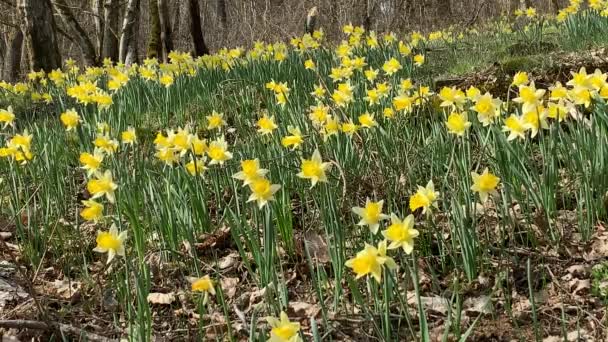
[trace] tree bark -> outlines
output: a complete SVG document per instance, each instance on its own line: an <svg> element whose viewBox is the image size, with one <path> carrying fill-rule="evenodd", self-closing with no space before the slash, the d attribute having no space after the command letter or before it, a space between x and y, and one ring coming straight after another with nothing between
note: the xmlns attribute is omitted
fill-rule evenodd
<svg viewBox="0 0 608 342"><path fill-rule="evenodd" d="M139 12L140 0L129 0L126 9L123 21L120 41L119 56L119 61L126 64L126 58L128 54L129 49L132 45L136 44L136 39L138 27L136 25Z"/></svg>
<svg viewBox="0 0 608 342"><path fill-rule="evenodd" d="M54 69L61 67L61 57L59 52L56 34L56 27L53 15L52 6L50 0L20 0L20 8L23 15L23 30L29 57L30 69L35 71L42 70L48 72Z"/></svg>
<svg viewBox="0 0 608 342"><path fill-rule="evenodd" d="M437 7L436 11L437 13L437 17L442 19L443 22L448 21L452 21L452 11L451 0L437 0Z"/></svg>
<svg viewBox="0 0 608 342"><path fill-rule="evenodd" d="M104 28L103 41L102 58L109 58L114 61L118 61L118 43L119 45L118 37L119 15L119 0L105 0L104 5Z"/></svg>
<svg viewBox="0 0 608 342"><path fill-rule="evenodd" d="M218 17L222 26L222 29L225 30L227 29L227 16L226 5L225 0L217 0L216 6L217 14Z"/></svg>
<svg viewBox="0 0 608 342"><path fill-rule="evenodd" d="M18 29L12 36L9 41L5 55L4 60L4 68L2 78L5 81L10 82L14 82L17 80L21 67L21 59L24 36L22 30Z"/></svg>
<svg viewBox="0 0 608 342"><path fill-rule="evenodd" d="M147 58L155 58L162 59L162 49L160 43L161 28L160 21L158 4L157 0L149 0L149 20L150 30L147 49Z"/></svg>
<svg viewBox="0 0 608 342"><path fill-rule="evenodd" d="M171 25L169 18L169 13L166 0L158 0L159 19L160 23L161 31L161 36L160 34L163 57L163 60L166 62L168 58L168 54L173 50L173 43Z"/></svg>
<svg viewBox="0 0 608 342"><path fill-rule="evenodd" d="M94 45L87 33L76 19L68 4L63 0L55 0L54 5L61 18L64 23L71 31L80 48L83 60L86 65L98 65L98 60Z"/></svg>
<svg viewBox="0 0 608 342"><path fill-rule="evenodd" d="M97 55L100 56L102 55L104 32L103 8L103 0L92 0L92 10L94 17L95 28L96 34L96 47Z"/></svg>
<svg viewBox="0 0 608 342"><path fill-rule="evenodd" d="M201 24L200 10L198 0L188 0L189 2L188 6L190 18L190 34L193 40L195 53L195 56L200 56L209 54L209 50L205 42L202 29Z"/></svg>

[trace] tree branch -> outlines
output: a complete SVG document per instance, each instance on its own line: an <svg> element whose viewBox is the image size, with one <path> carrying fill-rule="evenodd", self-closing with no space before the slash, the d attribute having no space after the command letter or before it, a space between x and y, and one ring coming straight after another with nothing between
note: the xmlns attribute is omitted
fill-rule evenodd
<svg viewBox="0 0 608 342"><path fill-rule="evenodd" d="M2 3L10 7L16 8L16 4L9 0L0 0L0 3Z"/></svg>
<svg viewBox="0 0 608 342"><path fill-rule="evenodd" d="M89 333L82 329L71 326L70 325L54 323L50 324L41 321L27 320L0 320L0 328L13 329L25 329L42 330L46 331L51 330L59 330L60 332L74 336L82 337L86 337L86 340L96 342L110 342L115 340L103 336L92 333Z"/></svg>

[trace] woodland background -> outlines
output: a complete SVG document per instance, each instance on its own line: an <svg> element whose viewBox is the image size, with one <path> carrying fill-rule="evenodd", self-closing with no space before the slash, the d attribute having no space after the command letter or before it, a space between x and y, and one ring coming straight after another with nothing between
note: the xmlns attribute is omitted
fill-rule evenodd
<svg viewBox="0 0 608 342"><path fill-rule="evenodd" d="M0 1L0 79L11 82L18 80L31 70L52 70L58 68L64 60L71 58L81 65L97 65L107 58L117 62L134 63L148 57L157 57L163 61L171 50L190 51L195 55L207 54L223 47L249 46L257 40L269 42L288 39L304 32L308 12L317 6L316 27L323 28L329 40L339 40L341 27L350 22L378 32L391 31L400 33L409 30L428 31L453 25L466 26L522 8L533 6L541 12L555 12L566 4L566 0L4 0Z"/></svg>

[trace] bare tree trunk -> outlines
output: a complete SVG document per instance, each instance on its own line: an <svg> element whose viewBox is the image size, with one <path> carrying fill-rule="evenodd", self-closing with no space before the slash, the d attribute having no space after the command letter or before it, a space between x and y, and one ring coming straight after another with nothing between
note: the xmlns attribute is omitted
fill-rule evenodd
<svg viewBox="0 0 608 342"><path fill-rule="evenodd" d="M96 36L96 47L97 55L100 56L102 55L104 32L103 8L103 0L92 0L92 10L94 17Z"/></svg>
<svg viewBox="0 0 608 342"><path fill-rule="evenodd" d="M86 65L97 65L97 57L94 45L87 33L75 18L73 13L65 0L55 0L54 4L56 9L66 26L70 28L81 51L83 60Z"/></svg>
<svg viewBox="0 0 608 342"><path fill-rule="evenodd" d="M134 42L138 27L135 25L137 22L137 18L139 15L139 10L140 0L129 0L126 9L123 21L120 41L119 56L119 61L125 63L126 63L126 59L130 46L137 42Z"/></svg>
<svg viewBox="0 0 608 342"><path fill-rule="evenodd" d="M160 43L161 28L160 21L158 4L157 0L149 0L149 20L150 30L148 43L147 50L147 58L155 58L162 59L162 49Z"/></svg>
<svg viewBox="0 0 608 342"><path fill-rule="evenodd" d="M200 10L198 0L188 0L189 2L190 28L190 33L194 44L195 56L200 56L209 54L209 50L205 42L202 29L201 24Z"/></svg>
<svg viewBox="0 0 608 342"><path fill-rule="evenodd" d="M18 29L12 36L9 41L5 55L4 60L4 71L2 77L4 81L10 82L14 82L17 80L21 67L21 61L22 49L24 37L22 30Z"/></svg>
<svg viewBox="0 0 608 342"><path fill-rule="evenodd" d="M53 15L52 6L50 0L20 0L20 8L23 15L23 29L29 56L31 70L43 70L48 72L61 66L61 57L59 52L56 34L56 27Z"/></svg>
<svg viewBox="0 0 608 342"><path fill-rule="evenodd" d="M131 43L128 45L127 54L125 58L125 64L130 65L134 63L139 63L139 56L138 51L140 35L140 11L136 11L135 22L132 31L132 35Z"/></svg>
<svg viewBox="0 0 608 342"><path fill-rule="evenodd" d="M1 79L4 72L4 66L5 56L7 52L7 41L6 34L2 33L4 34L0 34L0 79Z"/></svg>
<svg viewBox="0 0 608 342"><path fill-rule="evenodd" d="M226 6L225 0L217 0L216 5L216 11L222 27L222 43L225 44L226 42L228 31L227 15Z"/></svg>
<svg viewBox="0 0 608 342"><path fill-rule="evenodd" d="M118 60L118 43L119 45L118 37L119 15L119 0L105 0L104 5L104 28L103 41L102 58L109 58L114 61Z"/></svg>
<svg viewBox="0 0 608 342"><path fill-rule="evenodd" d="M317 15L318 11L316 6L312 8L308 12L305 25L305 32L311 35L314 33L316 27Z"/></svg>
<svg viewBox="0 0 608 342"><path fill-rule="evenodd" d="M166 0L158 0L159 17L160 21L161 33L161 43L162 47L163 59L166 62L168 58L168 54L173 50L173 43L171 25L169 18L169 13Z"/></svg>

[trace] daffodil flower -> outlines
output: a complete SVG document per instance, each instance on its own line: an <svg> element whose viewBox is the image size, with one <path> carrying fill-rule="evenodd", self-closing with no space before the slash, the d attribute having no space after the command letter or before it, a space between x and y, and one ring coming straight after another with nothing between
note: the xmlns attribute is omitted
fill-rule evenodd
<svg viewBox="0 0 608 342"><path fill-rule="evenodd" d="M356 279L369 275L370 275L379 283L381 282L382 272L382 268L385 264L388 269L396 269L397 266L394 260L386 255L387 247L387 241L385 239L379 243L377 248L368 244L367 243L362 251L358 252L356 256L345 263L345 266L351 268L356 275Z"/></svg>
<svg viewBox="0 0 608 342"><path fill-rule="evenodd" d="M302 340L299 335L300 328L300 324L298 323L291 322L285 312L280 312L280 319L272 317L265 318L272 328L270 333L270 337L269 342L301 342Z"/></svg>
<svg viewBox="0 0 608 342"><path fill-rule="evenodd" d="M366 201L365 207L353 207L352 211L362 218L357 224L362 226L367 225L372 233L375 234L377 233L380 225L380 221L390 217L382 213L383 199L377 202L373 202L368 199Z"/></svg>
<svg viewBox="0 0 608 342"><path fill-rule="evenodd" d="M126 240L127 236L127 232L123 231L119 233L115 225L112 225L109 231L105 232L99 231L96 238L97 246L92 250L100 253L108 253L108 258L107 263L110 263L116 255L124 257L125 253L124 241Z"/></svg>
<svg viewBox="0 0 608 342"><path fill-rule="evenodd" d="M387 229L382 232L383 236L391 242L387 249L402 248L407 255L412 253L414 245L414 239L419 236L419 232L414 227L414 216L410 214L403 220L399 219L395 214L391 214L391 225Z"/></svg>
<svg viewBox="0 0 608 342"><path fill-rule="evenodd" d="M302 159L301 168L301 172L297 174L298 177L306 179L310 179L312 184L311 188L315 186L319 182L327 182L326 171L330 168L330 163L326 162L323 162L319 151L316 149L312 155L311 159Z"/></svg>
<svg viewBox="0 0 608 342"><path fill-rule="evenodd" d="M497 195L496 187L497 187L501 179L489 172L487 167L481 175L480 175L475 172L470 172L473 180L473 184L471 188L472 191L479 193L482 204L487 200L489 194Z"/></svg>

